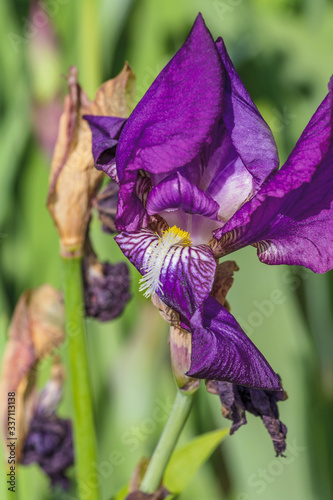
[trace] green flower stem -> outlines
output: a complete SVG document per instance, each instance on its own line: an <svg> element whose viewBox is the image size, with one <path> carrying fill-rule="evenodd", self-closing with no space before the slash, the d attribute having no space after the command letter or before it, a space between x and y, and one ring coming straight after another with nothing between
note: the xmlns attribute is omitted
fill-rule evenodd
<svg viewBox="0 0 333 500"><path fill-rule="evenodd" d="M69 345L69 356L70 376L74 406L74 441L76 474L80 499L89 500L99 500L99 495L94 466L96 463L95 435L88 365L85 336L83 295L81 265L81 258L63 258L64 274L64 285L66 320L66 328Z"/></svg>
<svg viewBox="0 0 333 500"><path fill-rule="evenodd" d="M80 80L89 97L93 98L98 87L101 83L102 79L101 56L101 45L99 23L100 19L100 3L95 0L80 0L77 4L77 57Z"/></svg>
<svg viewBox="0 0 333 500"><path fill-rule="evenodd" d="M191 409L194 393L187 393L178 389L175 401L171 413L158 443L150 462L142 482L140 486L140 490L146 493L152 493L158 489L162 480L165 469L188 417Z"/></svg>

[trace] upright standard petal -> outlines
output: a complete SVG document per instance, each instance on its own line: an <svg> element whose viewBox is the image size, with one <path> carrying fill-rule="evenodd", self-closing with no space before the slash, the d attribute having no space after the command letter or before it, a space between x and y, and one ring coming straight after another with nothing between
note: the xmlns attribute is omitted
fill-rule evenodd
<svg viewBox="0 0 333 500"><path fill-rule="evenodd" d="M190 326L192 333L192 348L191 367L187 375L193 377L227 381L242 385L261 389L274 390L281 390L279 378L259 351L243 331L232 315L218 302L209 295L200 309L196 311L190 321Z"/></svg>
<svg viewBox="0 0 333 500"><path fill-rule="evenodd" d="M222 38L219 38L215 43L225 69L225 81L224 104L223 121L229 134L233 144L246 169L250 172L255 181L256 187L258 187L263 183L270 173L278 168L279 162L277 148L272 134L269 128L251 99L233 65L228 54Z"/></svg>
<svg viewBox="0 0 333 500"><path fill-rule="evenodd" d="M193 159L210 140L211 133L222 110L223 72L220 58L210 33L206 27L201 15L199 15L185 43L165 67L136 107L126 123L117 148L117 167L119 179L122 180L126 169L141 169L156 173L166 172L170 173Z"/></svg>
<svg viewBox="0 0 333 500"><path fill-rule="evenodd" d="M250 244L257 246L259 259L266 264L289 264L302 265L318 273L324 273L333 268L333 141L332 132L333 78L329 86L330 91L310 121L284 166L261 190L256 197L244 205L222 229L216 231L215 238L220 240L218 252L221 256Z"/></svg>

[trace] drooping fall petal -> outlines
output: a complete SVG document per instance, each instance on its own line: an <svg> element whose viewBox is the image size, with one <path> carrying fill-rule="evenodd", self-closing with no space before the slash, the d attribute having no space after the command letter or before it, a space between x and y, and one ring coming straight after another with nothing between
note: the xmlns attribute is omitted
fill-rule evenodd
<svg viewBox="0 0 333 500"><path fill-rule="evenodd" d="M200 378L230 381L241 385L273 390L281 390L279 379L263 356L243 331L233 316L218 302L211 295L205 301L200 309L196 311L190 321L190 327L192 334L192 352L191 367L187 375Z"/></svg>

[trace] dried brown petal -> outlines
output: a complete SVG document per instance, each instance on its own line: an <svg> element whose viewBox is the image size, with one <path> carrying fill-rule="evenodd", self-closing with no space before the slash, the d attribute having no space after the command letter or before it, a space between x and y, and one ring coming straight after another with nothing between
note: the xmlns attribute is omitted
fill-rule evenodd
<svg viewBox="0 0 333 500"><path fill-rule="evenodd" d="M283 391L273 391L257 389L238 385L228 382L213 380L206 381L206 387L208 392L219 395L222 406L222 416L233 421L230 431L230 435L237 431L241 426L247 424L246 411L261 418L272 440L274 447L277 456L282 456L286 448L286 441L287 427L279 420L279 412L277 404L279 401L283 401L287 399L287 394Z"/></svg>
<svg viewBox="0 0 333 500"><path fill-rule="evenodd" d="M64 313L60 295L51 285L43 285L35 290L25 292L21 297L14 312L11 324L9 328L8 341L3 358L0 385L0 415L2 432L6 440L7 434L8 392L15 392L15 412L16 426L15 437L17 437L16 456L18 461L27 429L36 405L36 375L39 362L49 354L64 340L65 333L64 326Z"/></svg>
<svg viewBox="0 0 333 500"><path fill-rule="evenodd" d="M126 64L123 70L117 77L104 83L97 92L94 102L90 102L88 98L77 82L77 71L75 67L70 68L68 78L69 94L65 97L64 110L60 122L58 138L51 167L50 184L47 205L58 231L61 245L61 254L66 257L78 255L82 255L82 249L90 216L92 199L103 177L104 173L95 169L92 154L92 142L90 129L88 123L82 118L84 114L97 115L112 115L126 118L130 111L134 78L131 68Z"/></svg>
<svg viewBox="0 0 333 500"><path fill-rule="evenodd" d="M239 269L235 261L226 261L218 264L216 271L215 278L212 290L212 294L224 307L226 302L226 296L234 281L233 277L233 273Z"/></svg>
<svg viewBox="0 0 333 500"><path fill-rule="evenodd" d="M99 217L103 224L103 230L108 233L112 234L118 232L115 226L115 222L117 211L118 196L119 186L115 181L111 180L104 189L99 192L93 201L93 205L96 209L98 213Z"/></svg>

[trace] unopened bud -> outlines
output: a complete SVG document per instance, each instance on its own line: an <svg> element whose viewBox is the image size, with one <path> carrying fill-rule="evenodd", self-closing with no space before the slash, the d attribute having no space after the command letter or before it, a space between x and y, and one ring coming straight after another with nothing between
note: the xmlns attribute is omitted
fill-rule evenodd
<svg viewBox="0 0 333 500"><path fill-rule="evenodd" d="M128 90L133 86L133 75L130 67L126 64L121 73L115 78L104 83L97 92L95 100L91 102L78 84L77 77L77 71L75 67L70 68L68 77L69 95L66 96L63 113L60 122L58 138L51 167L50 184L47 205L59 233L61 252L62 257L73 257L82 256L83 248L91 212L92 200L105 174L95 168L92 153L92 143L91 132L87 121L83 119L83 115L111 115L126 119L130 110L128 104Z"/></svg>
<svg viewBox="0 0 333 500"><path fill-rule="evenodd" d="M171 358L172 367L176 383L181 390L187 392L195 392L198 388L202 380L187 376L186 374L189 370L191 365L191 333L180 327L179 315L172 309L164 304L164 303L155 292L152 296L152 302L158 308L161 315L170 325L170 333L169 337Z"/></svg>

